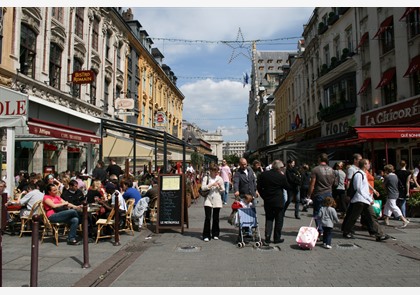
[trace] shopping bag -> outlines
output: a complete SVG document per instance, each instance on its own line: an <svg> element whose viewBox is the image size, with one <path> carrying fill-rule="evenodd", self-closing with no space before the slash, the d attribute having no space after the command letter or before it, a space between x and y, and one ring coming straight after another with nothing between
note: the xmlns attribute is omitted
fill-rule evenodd
<svg viewBox="0 0 420 295"><path fill-rule="evenodd" d="M382 200L374 200L374 203L372 204L373 210L377 218L380 218L382 215Z"/></svg>

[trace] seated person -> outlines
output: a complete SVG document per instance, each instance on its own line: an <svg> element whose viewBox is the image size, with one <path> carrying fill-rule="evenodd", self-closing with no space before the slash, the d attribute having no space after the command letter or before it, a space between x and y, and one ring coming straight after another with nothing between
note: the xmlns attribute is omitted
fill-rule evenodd
<svg viewBox="0 0 420 295"><path fill-rule="evenodd" d="M123 192L123 197L126 201L131 198L135 199L134 207L136 205L141 198L141 195L139 191L133 187L133 181L130 179L126 179L121 182L121 188Z"/></svg>
<svg viewBox="0 0 420 295"><path fill-rule="evenodd" d="M104 190L102 187L102 183L100 179L95 179L92 183L87 192L86 197L88 203L91 204L96 202L96 199L102 199L104 196Z"/></svg>
<svg viewBox="0 0 420 295"><path fill-rule="evenodd" d="M67 240L67 244L72 245L80 245L80 243L77 239L77 228L79 224L79 217L77 210L80 210L81 206L76 206L62 199L58 194L58 187L51 183L46 186L46 193L43 198L43 202L46 213L46 217L53 223L65 223L71 226L70 228Z"/></svg>
<svg viewBox="0 0 420 295"><path fill-rule="evenodd" d="M27 193L23 196L18 198L16 202L23 206L22 207L20 211L20 216L28 216L34 204L38 201L43 200L44 194L44 193L40 191L40 186L42 186L43 181L37 181L37 183L29 183L27 187Z"/></svg>
<svg viewBox="0 0 420 295"><path fill-rule="evenodd" d="M82 205L82 202L86 199L82 191L78 187L78 182L75 180L71 180L69 183L69 188L62 193L61 198L70 203L76 206Z"/></svg>

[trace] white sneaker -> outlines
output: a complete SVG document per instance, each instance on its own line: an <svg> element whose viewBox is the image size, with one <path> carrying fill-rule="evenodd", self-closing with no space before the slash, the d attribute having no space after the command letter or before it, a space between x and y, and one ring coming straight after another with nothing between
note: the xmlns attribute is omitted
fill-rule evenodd
<svg viewBox="0 0 420 295"><path fill-rule="evenodd" d="M326 245L325 248L328 249L332 249L332 246L330 245Z"/></svg>
<svg viewBox="0 0 420 295"><path fill-rule="evenodd" d="M219 238L217 237L213 237L214 240L219 240Z"/></svg>
<svg viewBox="0 0 420 295"><path fill-rule="evenodd" d="M402 223L404 224L400 227L402 228L404 228L411 222L409 220L405 220L407 221Z"/></svg>
<svg viewBox="0 0 420 295"><path fill-rule="evenodd" d="M209 242L209 238L204 238L205 243L206 242Z"/></svg>

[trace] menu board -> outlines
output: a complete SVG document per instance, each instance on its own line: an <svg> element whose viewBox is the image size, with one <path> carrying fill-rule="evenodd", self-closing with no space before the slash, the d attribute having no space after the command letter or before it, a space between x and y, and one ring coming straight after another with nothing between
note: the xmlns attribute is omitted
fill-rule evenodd
<svg viewBox="0 0 420 295"><path fill-rule="evenodd" d="M178 227L182 229L183 233L184 223L184 174L163 174L159 176L159 185L158 208L156 231L159 232L159 228L174 228Z"/></svg>

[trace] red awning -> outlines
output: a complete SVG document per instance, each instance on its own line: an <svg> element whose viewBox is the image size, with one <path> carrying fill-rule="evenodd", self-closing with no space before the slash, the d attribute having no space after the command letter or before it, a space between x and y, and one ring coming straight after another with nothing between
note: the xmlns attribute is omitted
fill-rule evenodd
<svg viewBox="0 0 420 295"><path fill-rule="evenodd" d="M376 89L379 88L381 88L388 85L392 80L396 72L396 68L394 67L393 67L384 72L384 73L381 80L377 86L376 85Z"/></svg>
<svg viewBox="0 0 420 295"><path fill-rule="evenodd" d="M338 141L333 141L321 143L317 145L317 149L335 148L338 147L352 146L354 145L361 144L367 141L366 139L354 138L350 139L346 139Z"/></svg>
<svg viewBox="0 0 420 295"><path fill-rule="evenodd" d="M72 128L67 126L35 119L29 118L28 125L29 129L29 133L33 134L46 136L64 140L97 144L101 143L100 137L96 136L94 132L89 131L76 128Z"/></svg>
<svg viewBox="0 0 420 295"><path fill-rule="evenodd" d="M407 138L407 139L414 138L420 138L420 127L409 127L405 126L395 127L384 127L378 126L372 127L354 127L358 135L358 139L374 139Z"/></svg>
<svg viewBox="0 0 420 295"><path fill-rule="evenodd" d="M417 9L419 9L419 7L410 7L406 8L406 9L404 13L399 20L400 21L402 21L404 19L411 13Z"/></svg>
<svg viewBox="0 0 420 295"><path fill-rule="evenodd" d="M420 55L414 57L411 61L409 66L404 76L405 77L409 76L416 72L420 70Z"/></svg>
<svg viewBox="0 0 420 295"><path fill-rule="evenodd" d="M393 17L392 15L387 18L381 23L380 27L377 32L374 36L373 39L377 37L386 31L391 25L393 21Z"/></svg>
<svg viewBox="0 0 420 295"><path fill-rule="evenodd" d="M366 78L363 83L362 86L357 94L360 95L360 94L364 94L366 91L371 82L371 78Z"/></svg>
<svg viewBox="0 0 420 295"><path fill-rule="evenodd" d="M356 49L363 46L367 39L368 39L369 33L370 32L365 32L362 36L358 45L356 48Z"/></svg>

